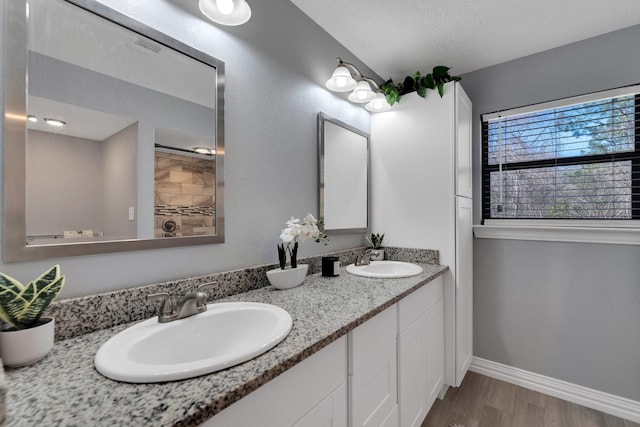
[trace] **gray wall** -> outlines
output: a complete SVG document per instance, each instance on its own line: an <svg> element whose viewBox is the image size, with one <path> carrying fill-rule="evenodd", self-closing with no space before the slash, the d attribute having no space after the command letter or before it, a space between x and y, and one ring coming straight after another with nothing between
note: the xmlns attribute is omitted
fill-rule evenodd
<svg viewBox="0 0 640 427"><path fill-rule="evenodd" d="M103 229L105 239L122 239L135 238L137 234L136 220L129 221L129 207L135 207L134 218L138 218L137 205L137 170L138 124L136 123L105 139L101 144L103 167Z"/></svg>
<svg viewBox="0 0 640 427"><path fill-rule="evenodd" d="M64 231L93 229L95 231L103 231L103 208L102 201L103 171L101 144L97 141L45 132L30 130L28 134L27 165L29 172L27 182L26 224L27 234L60 234ZM33 244L52 243L40 239Z"/></svg>
<svg viewBox="0 0 640 427"><path fill-rule="evenodd" d="M34 52L29 52L29 94L52 100L118 116L146 122L188 132L195 135L208 136L215 135L215 124L211 119L215 114L212 109L171 95L167 93L162 93ZM148 73L148 70L140 70L141 73Z"/></svg>
<svg viewBox="0 0 640 427"><path fill-rule="evenodd" d="M474 239L474 352L476 356L628 398L640 402L640 246ZM473 102L475 119L474 134L475 223L479 223L481 197L480 114L565 97L632 84L640 83L640 25L630 28L466 74L461 81Z"/></svg>
<svg viewBox="0 0 640 427"><path fill-rule="evenodd" d="M67 279L62 297L77 296L259 264L277 262L276 244L285 221L291 216L304 216L308 211L317 214L317 171L316 116L321 111L364 130L369 131L369 114L363 109L326 90L323 84L334 69L336 56L361 65L350 53L287 0L253 1L253 18L245 25L235 28L218 27L197 16L197 1L147 0L143 1L105 0L107 4L177 39L224 61L226 66L225 216L227 240L224 244L43 260L38 262L0 264L0 271L23 281L30 280L55 263L59 263ZM362 235L332 236L328 247L309 242L301 246L299 256L304 256L353 247L363 244ZM374 75L368 68L362 67L365 74Z"/></svg>

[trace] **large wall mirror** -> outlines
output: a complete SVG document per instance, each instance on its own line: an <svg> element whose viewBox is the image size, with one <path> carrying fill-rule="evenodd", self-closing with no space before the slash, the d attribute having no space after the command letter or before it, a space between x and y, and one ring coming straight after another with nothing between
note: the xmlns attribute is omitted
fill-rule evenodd
<svg viewBox="0 0 640 427"><path fill-rule="evenodd" d="M4 2L4 89L5 93L4 152L4 260L8 262L55 257L224 242L223 176L224 142L224 63L190 47L92 0L12 0Z"/></svg>
<svg viewBox="0 0 640 427"><path fill-rule="evenodd" d="M319 182L319 196L320 218L324 223L324 228L326 232L331 234L367 232L369 228L370 179L369 162L369 134L323 113L318 113Z"/></svg>

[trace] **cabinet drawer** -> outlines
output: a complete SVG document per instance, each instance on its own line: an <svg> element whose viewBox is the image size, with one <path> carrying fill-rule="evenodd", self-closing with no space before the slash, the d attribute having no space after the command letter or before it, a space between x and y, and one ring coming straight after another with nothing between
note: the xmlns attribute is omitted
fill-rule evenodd
<svg viewBox="0 0 640 427"><path fill-rule="evenodd" d="M399 309L399 331L402 332L421 316L434 304L443 298L443 278L440 276L403 299L398 303Z"/></svg>
<svg viewBox="0 0 640 427"><path fill-rule="evenodd" d="M348 334L349 356L349 374L353 374L363 367L365 363L372 359L390 343L395 342L397 333L397 303L391 307L378 314L353 330Z"/></svg>

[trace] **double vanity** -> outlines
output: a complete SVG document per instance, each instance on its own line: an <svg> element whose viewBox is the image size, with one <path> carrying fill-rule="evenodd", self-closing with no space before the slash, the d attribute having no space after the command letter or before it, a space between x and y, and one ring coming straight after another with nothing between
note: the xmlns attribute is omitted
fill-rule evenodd
<svg viewBox="0 0 640 427"><path fill-rule="evenodd" d="M134 330L137 325L125 324L58 341L49 356L33 366L7 371L7 420L9 424L42 425L82 424L91 425L193 425L230 426L240 425L315 426L325 419L333 419L333 425L410 425L409 418L423 417L443 385L444 363L443 342L442 277L449 267L419 262L422 272L415 276L392 279L367 278L349 274L343 266L338 277L324 277L317 273L309 275L303 285L289 290L276 290L269 286L217 299L215 303L243 303L253 308L268 304L285 311L292 319L291 331L275 347L246 362L212 373L183 380L145 384L114 381L103 376L94 368L94 356L105 343L122 332ZM245 328L250 329L261 325L235 323L217 330L217 336L201 334L202 347L231 338ZM219 309L235 304L210 304L208 311L174 323L215 317ZM155 354L157 363L163 363L174 354ZM167 345L167 350L180 352L179 345Z"/></svg>

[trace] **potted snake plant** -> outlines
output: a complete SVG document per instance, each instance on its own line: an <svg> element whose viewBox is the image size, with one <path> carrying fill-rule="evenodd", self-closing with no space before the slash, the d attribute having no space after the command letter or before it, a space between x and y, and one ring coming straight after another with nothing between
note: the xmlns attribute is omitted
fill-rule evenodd
<svg viewBox="0 0 640 427"><path fill-rule="evenodd" d="M373 233L364 236L372 249L378 251L378 255L370 257L369 259L379 261L384 259L384 250L382 244L384 237L384 233Z"/></svg>
<svg viewBox="0 0 640 427"><path fill-rule="evenodd" d="M60 265L56 265L25 286L17 280L0 272L0 319L4 324L0 326L0 356L5 366L14 367L29 365L45 357L53 347L54 339L55 319L42 317L43 312L56 297L64 286L65 277L60 274Z"/></svg>

